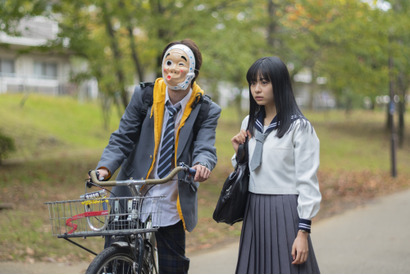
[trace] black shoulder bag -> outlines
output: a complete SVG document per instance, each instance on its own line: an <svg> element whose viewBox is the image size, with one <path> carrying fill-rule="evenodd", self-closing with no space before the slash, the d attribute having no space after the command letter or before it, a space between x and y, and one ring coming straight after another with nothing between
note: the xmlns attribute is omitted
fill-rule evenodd
<svg viewBox="0 0 410 275"><path fill-rule="evenodd" d="M248 155L248 140L246 139L245 143L240 145L236 156L237 164L234 171L227 178L222 188L220 196L213 214L213 218L217 223L222 222L231 225L237 222L242 221L244 217L245 209L247 203L249 180Z"/></svg>

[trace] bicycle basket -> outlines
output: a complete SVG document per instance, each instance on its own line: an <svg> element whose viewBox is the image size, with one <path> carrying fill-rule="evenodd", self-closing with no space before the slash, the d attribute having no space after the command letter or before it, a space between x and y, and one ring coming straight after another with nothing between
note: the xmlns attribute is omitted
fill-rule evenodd
<svg viewBox="0 0 410 275"><path fill-rule="evenodd" d="M114 235L125 235L146 232L156 231L160 222L160 205L162 197L122 197L70 200L65 201L47 202L45 203L48 207L53 236L62 238L97 236Z"/></svg>

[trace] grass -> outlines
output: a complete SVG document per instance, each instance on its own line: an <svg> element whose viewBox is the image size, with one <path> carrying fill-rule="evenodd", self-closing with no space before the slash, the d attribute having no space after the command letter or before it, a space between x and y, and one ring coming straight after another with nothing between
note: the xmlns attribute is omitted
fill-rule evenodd
<svg viewBox="0 0 410 275"><path fill-rule="evenodd" d="M87 171L95 166L110 134L118 125L117 115L112 115L110 129L105 130L102 125L101 112L97 102L91 103L79 103L71 98L30 95L22 108L20 105L23 95L1 94L0 99L0 127L3 132L15 139L17 150L0 167L0 205L12 204L12 209L0 210L0 261L67 261L92 260L92 255L62 240L51 236L47 209L43 202L74 199L84 192L84 181ZM394 179L390 177L389 134L385 132L384 124L385 114L381 111L354 111L349 117L339 110L325 112L306 112L306 116L311 120L321 141L321 166L318 174L323 198L321 209L315 221L331 216L364 203L371 198L410 188L410 142L409 133L397 156L398 170L398 177ZM218 164L209 180L199 187L199 222L195 230L187 235L187 249L189 253L219 245L238 238L241 224L232 226L214 223L212 213L217 201L223 181L232 170L230 159L233 153L230 138L239 130L241 119L233 109L224 109L218 126L216 146L218 155ZM99 238L88 238L79 242L98 252L103 247L103 240ZM406 129L410 129L410 115L406 114Z"/></svg>
<svg viewBox="0 0 410 275"><path fill-rule="evenodd" d="M96 102L92 103L80 103L68 97L59 97L59 98L30 94L22 107L21 103L24 97L20 94L6 94L0 96L0 116L2 120L0 128L5 134L14 137L17 149L19 150L9 157L28 158L53 156L57 153L75 152L85 150L99 150L105 146L110 132L114 130L118 124L118 117L112 117L109 131L104 129L100 106Z"/></svg>

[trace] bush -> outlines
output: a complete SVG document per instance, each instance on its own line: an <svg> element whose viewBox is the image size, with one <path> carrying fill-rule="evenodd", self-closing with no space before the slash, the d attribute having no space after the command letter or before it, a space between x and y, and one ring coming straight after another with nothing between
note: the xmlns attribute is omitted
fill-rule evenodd
<svg viewBox="0 0 410 275"><path fill-rule="evenodd" d="M0 164L3 159L6 158L9 152L15 151L15 147L14 140L11 138L5 135L0 131Z"/></svg>

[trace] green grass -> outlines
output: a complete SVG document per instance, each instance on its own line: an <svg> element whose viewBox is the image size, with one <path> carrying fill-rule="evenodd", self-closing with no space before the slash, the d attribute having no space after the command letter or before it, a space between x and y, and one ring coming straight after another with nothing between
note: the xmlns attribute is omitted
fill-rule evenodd
<svg viewBox="0 0 410 275"><path fill-rule="evenodd" d="M109 137L109 133L117 127L119 119L113 114L108 132L104 129L101 109L97 102L82 104L70 97L57 97L59 98L33 94L29 95L23 106L21 104L24 96L20 94L5 94L0 96L0 114L1 122L0 129L7 135L12 136L15 140L17 151L9 157L30 158L41 156L49 156L62 152L64 153L83 150L93 150L103 148Z"/></svg>
<svg viewBox="0 0 410 275"><path fill-rule="evenodd" d="M17 149L0 167L0 204L12 204L12 210L0 210L0 261L8 260L47 261L65 261L92 260L92 255L77 248L65 241L51 236L47 209L43 202L60 200L77 199L84 191L84 181L88 170L94 168L112 131L116 129L119 119L114 110L109 129L104 130L99 102L81 103L69 97L49 97L31 94L22 108L20 105L23 95L1 94L0 99L0 130L15 140ZM321 163L319 177L323 200L317 219L325 218L367 201L368 199L410 187L410 132L410 113L406 115L407 137L402 148L397 151L398 176L395 180L390 177L390 137L384 128L385 115L383 111L355 111L348 117L341 111L328 111L326 112L304 112L313 124L321 142ZM242 119L233 108L223 110L218 126L216 144L218 156L218 163L209 180L201 184L199 191L199 222L195 230L187 235L187 246L189 253L197 250L216 246L239 237L241 223L231 226L215 223L212 219L212 214L224 180L233 169L230 162L233 151L230 140L239 130ZM78 241L98 252L103 247L103 240L98 237Z"/></svg>
<svg viewBox="0 0 410 275"><path fill-rule="evenodd" d="M369 170L374 171L389 171L390 167L390 133L386 131L385 122L385 111L356 111L350 116L346 117L343 113L336 111L328 112L327 117L317 114L310 114L321 142L321 169L338 171L342 170L353 171ZM410 143L410 134L408 133L402 149L398 148L398 166L399 170L404 171L408 170L410 161L410 155L408 150ZM409 123L410 117L408 114L406 118L407 123L406 128L409 129Z"/></svg>

